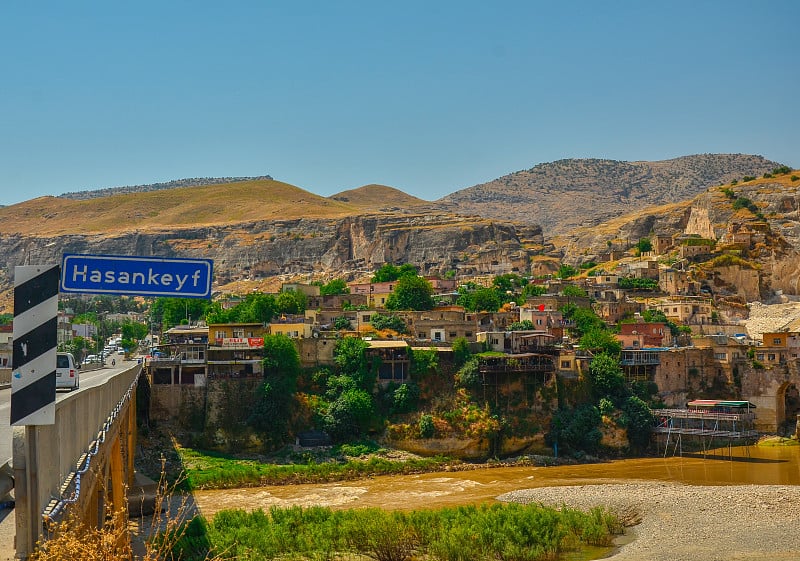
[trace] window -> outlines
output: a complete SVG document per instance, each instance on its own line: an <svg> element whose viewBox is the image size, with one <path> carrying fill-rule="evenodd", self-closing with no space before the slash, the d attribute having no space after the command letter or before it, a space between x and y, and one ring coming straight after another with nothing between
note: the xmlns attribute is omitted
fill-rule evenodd
<svg viewBox="0 0 800 561"><path fill-rule="evenodd" d="M225 331L216 331L215 334L215 338L218 339L222 339L226 337Z"/></svg>
<svg viewBox="0 0 800 561"><path fill-rule="evenodd" d="M780 345L782 344L782 340L779 338L774 338L773 341L773 345Z"/></svg>
<svg viewBox="0 0 800 561"><path fill-rule="evenodd" d="M425 333L418 333L418 338L423 339L425 338Z"/></svg>
<svg viewBox="0 0 800 561"><path fill-rule="evenodd" d="M765 354L763 353L757 353L756 357L757 359L758 360L763 361L765 358Z"/></svg>
<svg viewBox="0 0 800 561"><path fill-rule="evenodd" d="M562 360L561 363L561 368L564 369L569 369L571 366L571 362L568 360Z"/></svg>
<svg viewBox="0 0 800 561"><path fill-rule="evenodd" d="M769 361L775 361L776 357L777 356L773 353L769 353L767 358L768 358Z"/></svg>
<svg viewBox="0 0 800 561"><path fill-rule="evenodd" d="M449 332L449 337L454 338L458 335L457 334L456 332Z"/></svg>
<svg viewBox="0 0 800 561"><path fill-rule="evenodd" d="M727 360L727 353L722 352L720 353L714 353L714 358L717 360Z"/></svg>
<svg viewBox="0 0 800 561"><path fill-rule="evenodd" d="M367 314L362 316L362 321L365 322L370 322L371 320L371 315Z"/></svg>
<svg viewBox="0 0 800 561"><path fill-rule="evenodd" d="M244 329L240 328L234 328L233 331L233 337L236 338L243 338L244 336Z"/></svg>

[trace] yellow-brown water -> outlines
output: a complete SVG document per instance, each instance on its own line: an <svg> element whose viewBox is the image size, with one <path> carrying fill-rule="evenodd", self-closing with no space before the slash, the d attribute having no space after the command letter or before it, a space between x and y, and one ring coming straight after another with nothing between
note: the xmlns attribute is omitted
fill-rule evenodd
<svg viewBox="0 0 800 561"><path fill-rule="evenodd" d="M219 510L232 508L255 509L278 505L329 506L335 508L380 507L390 509L419 509L494 501L497 496L512 490L534 487L610 483L637 480L671 481L691 485L728 485L767 484L800 485L800 447L752 447L731 449L732 459L728 455L728 449L716 451L716 455L686 455L680 457L629 459L601 463L548 467L510 467L396 476L383 476L354 481L334 483L259 487L255 488L196 492L194 498L203 515L211 516Z"/></svg>

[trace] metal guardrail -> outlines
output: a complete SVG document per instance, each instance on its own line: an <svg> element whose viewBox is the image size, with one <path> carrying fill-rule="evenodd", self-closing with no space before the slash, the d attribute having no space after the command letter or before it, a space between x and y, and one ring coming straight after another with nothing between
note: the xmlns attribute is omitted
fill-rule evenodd
<svg viewBox="0 0 800 561"><path fill-rule="evenodd" d="M113 424L131 396L136 389L136 385L141 375L140 369L128 389L116 405L98 433L96 439L92 441L86 453L82 455L78 463L79 467L67 476L60 497L52 500L45 510L43 516L45 520L56 518L68 504L74 504L80 499L81 489L81 478L90 468L92 459L98 454L101 445L105 442L106 434ZM65 491L69 488L70 483L74 483L73 490L68 496Z"/></svg>

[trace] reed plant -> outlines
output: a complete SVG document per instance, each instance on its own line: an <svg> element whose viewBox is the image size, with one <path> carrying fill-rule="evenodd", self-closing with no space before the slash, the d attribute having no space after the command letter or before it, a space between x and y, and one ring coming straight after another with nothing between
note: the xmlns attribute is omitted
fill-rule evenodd
<svg viewBox="0 0 800 561"><path fill-rule="evenodd" d="M426 559L432 561L477 561L502 559L508 561L544 561L556 559L561 553L587 545L610 545L614 534L622 531L621 523L613 513L603 509L595 509L589 512L566 508L556 509L539 505L494 504L407 512L376 509L334 510L322 507L273 507L268 511L221 510L207 525L207 539L213 551L223 551L221 559L251 560L272 558L322 560L373 559L377 561L408 561L412 559ZM194 561L195 557L185 556L186 561Z"/></svg>
<svg viewBox="0 0 800 561"><path fill-rule="evenodd" d="M245 460L222 454L208 454L182 447L179 451L186 476L186 486L190 489L221 489L283 484L316 483L355 479L379 475L389 475L410 474L435 471L453 463L452 460L439 456L431 458L413 458L405 460L393 460L377 456L373 456L366 459L350 459L346 461L312 461L302 464L276 464L251 460Z"/></svg>

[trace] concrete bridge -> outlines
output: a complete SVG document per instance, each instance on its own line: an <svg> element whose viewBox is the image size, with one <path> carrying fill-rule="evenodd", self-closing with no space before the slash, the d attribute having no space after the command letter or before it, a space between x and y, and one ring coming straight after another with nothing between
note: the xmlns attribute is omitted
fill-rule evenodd
<svg viewBox="0 0 800 561"><path fill-rule="evenodd" d="M81 389L68 395L58 394L54 425L15 427L13 434L13 465L15 505L14 544L16 559L26 559L34 550L36 543L45 536L49 523L61 521L70 513L87 526L99 527L111 513L112 503L115 511L127 507L126 494L134 480L134 458L136 431L136 385L142 369L140 364L127 363L124 368L117 368L90 388L81 380ZM3 533L9 530L3 525Z"/></svg>

